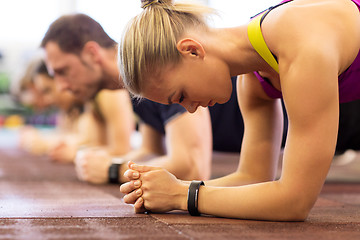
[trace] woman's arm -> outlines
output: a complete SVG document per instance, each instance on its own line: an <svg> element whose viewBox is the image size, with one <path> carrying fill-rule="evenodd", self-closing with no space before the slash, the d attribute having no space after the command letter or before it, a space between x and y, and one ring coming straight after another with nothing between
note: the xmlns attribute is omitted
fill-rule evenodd
<svg viewBox="0 0 360 240"><path fill-rule="evenodd" d="M336 66L333 66L333 71L327 70L331 65L326 58L313 56L317 61L317 65L312 67L298 59L293 63L304 68L290 70L282 73L286 82L281 83L289 119L289 129L287 141L284 153L283 168L280 180L231 188L222 188L202 187L199 196L199 211L205 213L218 216L251 219L274 220L282 221L295 220L304 220L315 202L322 186L329 168L334 151L336 142L338 114L337 81ZM250 154L241 158L245 166L254 159L255 155ZM251 131L256 131L263 128L255 124L244 127ZM256 141L249 145L244 145L243 151L249 151L256 146ZM306 76L314 76L317 82L307 80ZM248 111L243 111L244 121L247 121ZM325 70L321 72L321 61ZM224 208L216 208L220 203Z"/></svg>
<svg viewBox="0 0 360 240"><path fill-rule="evenodd" d="M238 95L239 103L242 113L246 112L246 118L244 118L244 134L239 165L237 171L231 174L221 178L211 180L206 182L206 186L237 186L274 180L276 173L280 152L280 148L283 132L283 116L280 100L275 101L267 99L265 101L266 96L254 75L250 74L245 77L239 75L237 90L238 88ZM254 97L254 94L261 95L262 98ZM246 159L252 159L247 162Z"/></svg>
<svg viewBox="0 0 360 240"><path fill-rule="evenodd" d="M165 155L166 152L164 144L164 138L162 134L153 128L149 125L144 123L140 123L139 127L139 131L141 135L141 145L138 149L134 149L124 156L123 155L124 162L132 161L135 162L147 162L155 158L159 158ZM119 178L120 176L119 182L125 182L129 179L124 178L124 173L128 168L126 164L122 164L119 170Z"/></svg>
<svg viewBox="0 0 360 240"><path fill-rule="evenodd" d="M151 165L164 168L173 174L179 179L186 180L200 179L205 180L210 177L211 168L212 144L211 123L209 111L207 108L199 108L195 113L191 114L187 112L175 119L169 122L166 126L166 143L167 153L165 158L160 161L153 160L153 164L149 164Z"/></svg>
<svg viewBox="0 0 360 240"><path fill-rule="evenodd" d="M194 114L184 113L166 124L166 151L163 155L142 161L133 157L127 156L124 158L127 160L151 166L164 168L180 179L186 180L201 179L205 180L209 178L211 169L211 155L212 149L211 124L208 109L198 109ZM149 152L155 153L159 152L159 147L163 142L158 139L157 132L149 126L144 125L142 133L143 139L143 143L141 149L140 149L142 153ZM122 167L121 176L128 169L126 165ZM154 147L154 140L158 143Z"/></svg>

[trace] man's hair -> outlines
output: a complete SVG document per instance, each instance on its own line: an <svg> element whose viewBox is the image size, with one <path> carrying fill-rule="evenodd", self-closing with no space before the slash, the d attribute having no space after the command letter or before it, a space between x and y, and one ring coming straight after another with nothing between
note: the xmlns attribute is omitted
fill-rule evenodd
<svg viewBox="0 0 360 240"><path fill-rule="evenodd" d="M46 44L50 42L54 42L58 44L61 50L68 53L80 54L81 51L86 43L90 41L94 41L98 43L101 47L106 48L112 48L117 44L114 40L109 37L100 24L90 17L84 14L74 14L70 15L65 15L59 18L50 25L45 35L42 40L41 45L42 48L45 48Z"/></svg>

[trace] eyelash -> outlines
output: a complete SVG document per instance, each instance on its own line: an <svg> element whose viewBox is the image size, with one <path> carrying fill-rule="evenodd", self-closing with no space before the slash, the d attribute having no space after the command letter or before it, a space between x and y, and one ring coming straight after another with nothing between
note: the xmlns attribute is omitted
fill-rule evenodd
<svg viewBox="0 0 360 240"><path fill-rule="evenodd" d="M183 93L182 93L179 100L179 103L182 103L184 99L184 97Z"/></svg>

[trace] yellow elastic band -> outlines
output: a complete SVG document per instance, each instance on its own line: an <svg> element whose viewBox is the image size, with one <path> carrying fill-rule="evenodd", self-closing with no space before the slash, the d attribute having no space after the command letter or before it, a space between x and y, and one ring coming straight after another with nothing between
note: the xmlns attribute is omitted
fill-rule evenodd
<svg viewBox="0 0 360 240"><path fill-rule="evenodd" d="M145 9L149 6L153 4L153 3L157 3L157 1L152 1L148 3L143 6L142 8Z"/></svg>
<svg viewBox="0 0 360 240"><path fill-rule="evenodd" d="M254 48L263 59L278 73L279 73L279 67L277 62L273 55L267 46L262 34L261 29L261 24L260 26L261 17L267 12L264 12L251 20L248 25L248 35L250 42Z"/></svg>

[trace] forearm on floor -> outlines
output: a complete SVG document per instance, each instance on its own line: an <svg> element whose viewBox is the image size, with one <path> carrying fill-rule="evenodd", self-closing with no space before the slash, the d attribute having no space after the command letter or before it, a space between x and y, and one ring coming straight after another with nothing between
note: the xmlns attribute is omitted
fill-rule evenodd
<svg viewBox="0 0 360 240"><path fill-rule="evenodd" d="M237 187L222 187L204 186L200 187L198 199L198 209L200 213L229 218L250 219L259 220L282 221L301 221L305 220L315 201L312 197L306 195L306 193L299 191L295 191L279 181L268 182ZM181 210L187 210L187 204L182 204L182 206L186 206L186 208ZM183 199L184 203L188 199Z"/></svg>
<svg viewBox="0 0 360 240"><path fill-rule="evenodd" d="M228 187L239 186L263 182L263 180L258 179L250 175L239 172L234 172L234 173L218 178L207 181L206 180L206 185L209 186L219 186Z"/></svg>

